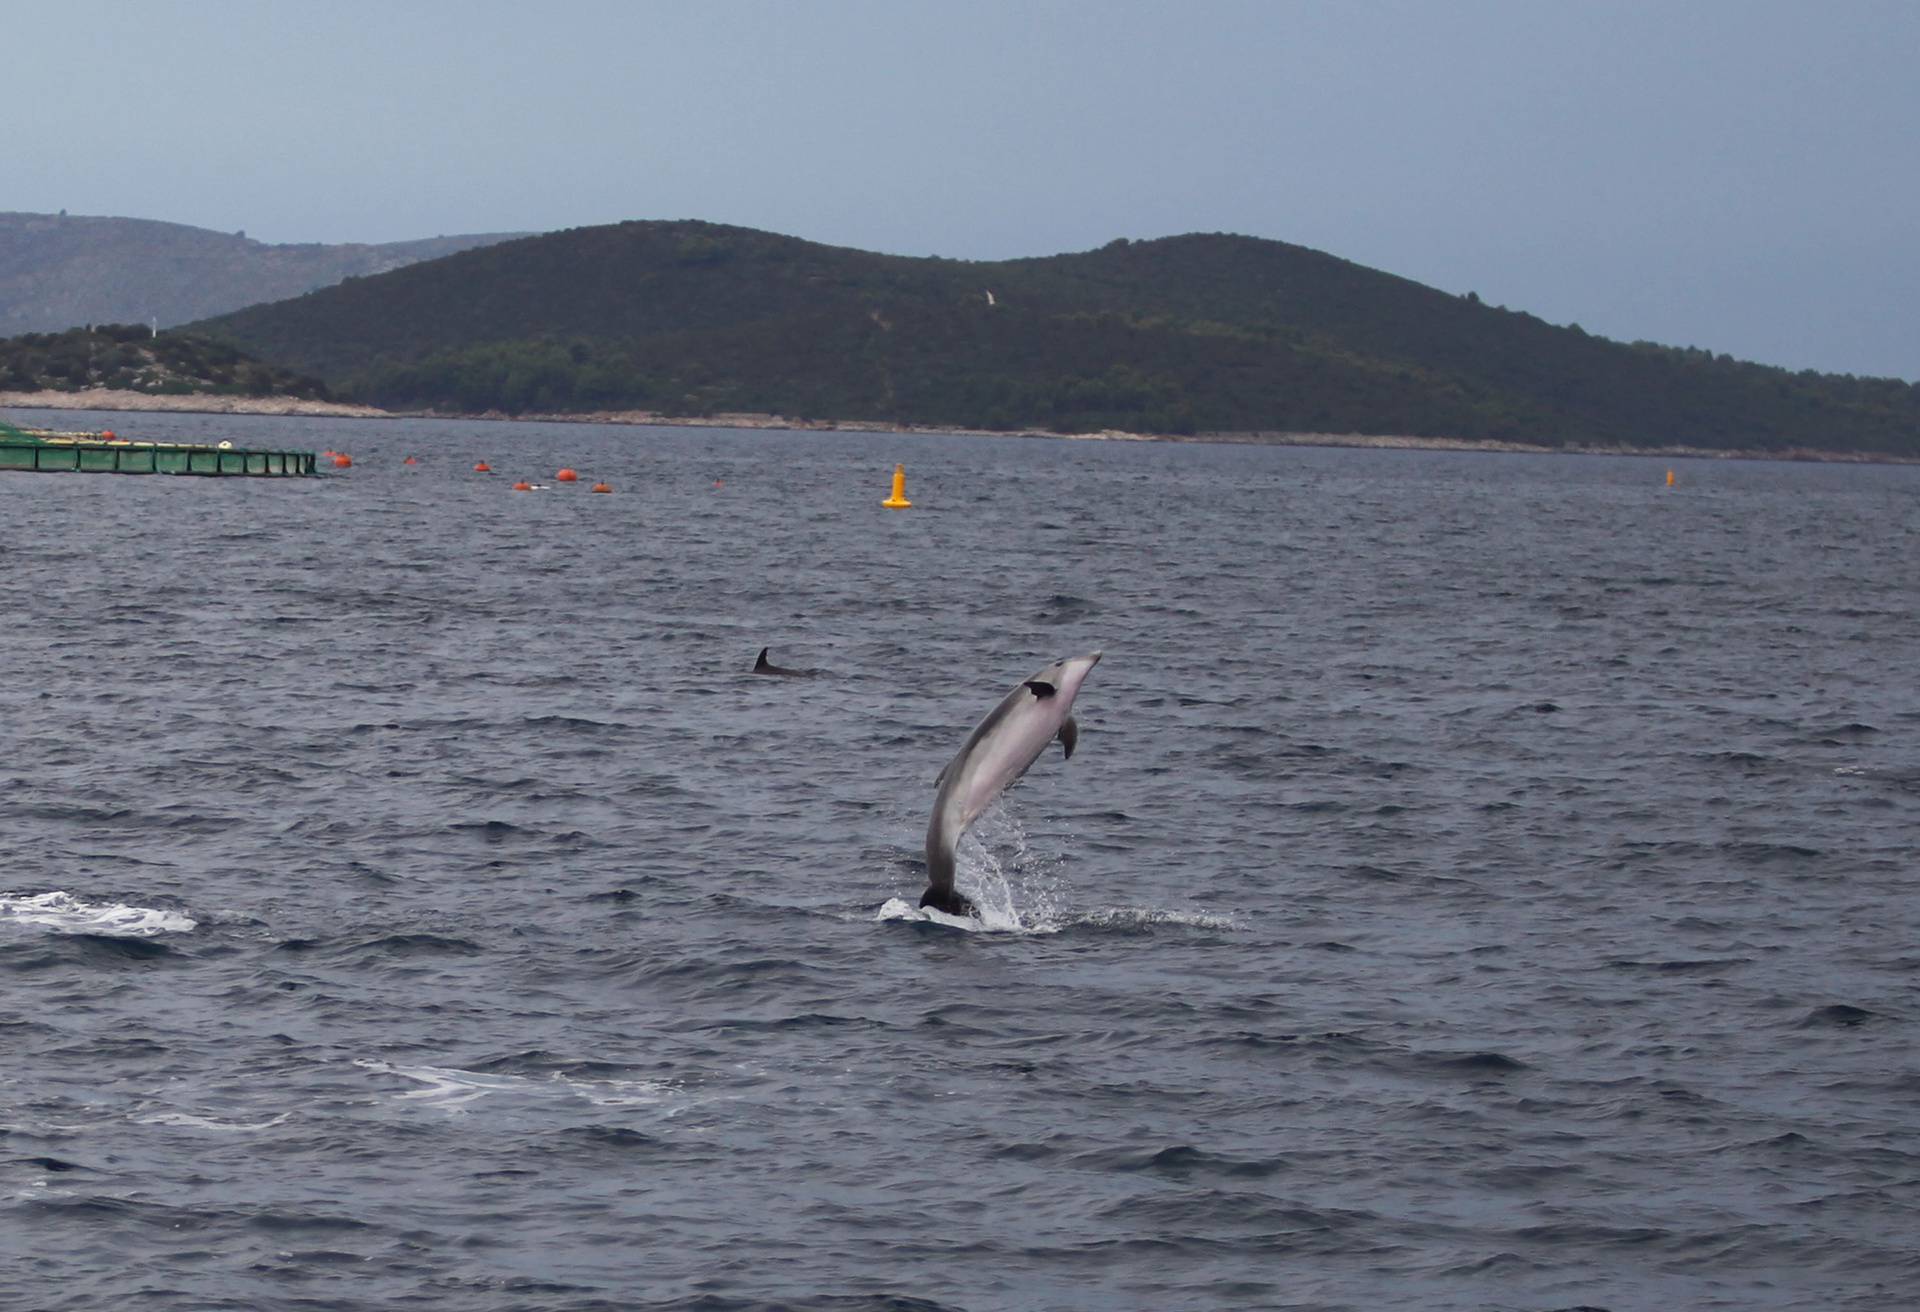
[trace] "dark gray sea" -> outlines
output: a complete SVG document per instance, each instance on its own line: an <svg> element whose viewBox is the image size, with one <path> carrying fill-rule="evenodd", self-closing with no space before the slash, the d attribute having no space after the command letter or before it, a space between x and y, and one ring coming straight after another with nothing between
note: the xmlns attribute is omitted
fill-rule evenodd
<svg viewBox="0 0 1920 1312"><path fill-rule="evenodd" d="M1920 469L934 436L19 412L22 420L352 455L312 481L0 473L0 1305L10 1312L699 1309L1908 1309L1920 1279ZM921 917L922 841L937 771L1004 692L1059 656L1105 651L1079 698L1075 758L1051 750L963 845L960 878L987 910L971 931ZM881 509L897 461L915 509ZM758 649L813 678L750 674Z"/></svg>

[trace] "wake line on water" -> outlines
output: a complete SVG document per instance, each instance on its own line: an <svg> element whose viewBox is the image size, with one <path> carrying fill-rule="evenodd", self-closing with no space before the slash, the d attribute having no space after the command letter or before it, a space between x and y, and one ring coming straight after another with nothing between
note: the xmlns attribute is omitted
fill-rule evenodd
<svg viewBox="0 0 1920 1312"><path fill-rule="evenodd" d="M179 913L118 903L89 901L62 890L33 895L0 894L0 925L15 924L65 934L81 934L129 938L148 938L167 933L191 932L199 922Z"/></svg>

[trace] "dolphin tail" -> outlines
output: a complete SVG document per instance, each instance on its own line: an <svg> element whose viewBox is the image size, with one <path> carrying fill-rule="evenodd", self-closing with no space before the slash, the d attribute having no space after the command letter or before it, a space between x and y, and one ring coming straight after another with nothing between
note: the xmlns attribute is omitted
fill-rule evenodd
<svg viewBox="0 0 1920 1312"><path fill-rule="evenodd" d="M923 895L918 906L922 908L932 908L956 917L977 917L977 907L949 884L945 886L930 886Z"/></svg>
<svg viewBox="0 0 1920 1312"><path fill-rule="evenodd" d="M978 915L974 904L955 888L955 858L952 843L944 833L939 823L939 811L937 810L928 830L926 848L928 887L918 904L923 908L931 907L953 916L964 917Z"/></svg>

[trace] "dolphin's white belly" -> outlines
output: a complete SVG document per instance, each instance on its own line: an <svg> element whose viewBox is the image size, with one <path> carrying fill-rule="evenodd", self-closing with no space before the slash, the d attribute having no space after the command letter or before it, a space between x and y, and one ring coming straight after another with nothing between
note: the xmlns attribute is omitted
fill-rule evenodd
<svg viewBox="0 0 1920 1312"><path fill-rule="evenodd" d="M996 735L981 745L965 764L956 798L957 833L973 823L1011 784L1019 779L1038 757L1057 731L1057 726L1049 724L1024 724L1017 730Z"/></svg>

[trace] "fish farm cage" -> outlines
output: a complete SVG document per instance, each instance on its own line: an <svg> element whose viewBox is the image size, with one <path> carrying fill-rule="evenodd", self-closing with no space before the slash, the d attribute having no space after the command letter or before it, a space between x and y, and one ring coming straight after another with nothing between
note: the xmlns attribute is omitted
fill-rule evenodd
<svg viewBox="0 0 1920 1312"><path fill-rule="evenodd" d="M109 432L61 432L23 428L0 420L0 472L13 471L275 477L311 476L317 471L314 452L247 450L233 447L230 443L208 444L158 442L122 439Z"/></svg>

